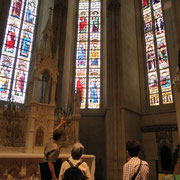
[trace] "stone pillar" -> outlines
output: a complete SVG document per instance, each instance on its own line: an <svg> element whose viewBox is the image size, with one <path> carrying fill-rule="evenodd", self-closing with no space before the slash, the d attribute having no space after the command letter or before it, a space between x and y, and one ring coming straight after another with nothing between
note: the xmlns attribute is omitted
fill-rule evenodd
<svg viewBox="0 0 180 180"><path fill-rule="evenodd" d="M62 94L63 89L61 88L65 86L62 86L63 76L62 76L64 69L63 71L64 62L65 46L66 34L67 28L66 30L67 18L67 7L68 1L62 0L55 0L54 6L53 17L53 29L54 37L53 43L54 47L53 48L54 50L58 49L59 50L58 63L58 71L60 75L57 78L56 94L56 103L59 108L61 105L61 98L60 94Z"/></svg>
<svg viewBox="0 0 180 180"><path fill-rule="evenodd" d="M51 95L51 99L50 103L51 105L55 105L55 94L56 86L56 82L54 80L52 83Z"/></svg>
<svg viewBox="0 0 180 180"><path fill-rule="evenodd" d="M73 84L72 73L73 69L72 69L75 56L74 57L75 53L73 53L75 49L74 50L75 40L74 42L76 35L75 37L75 33L76 15L76 0L69 0L68 3L67 19L66 30L65 48L64 61L62 83L61 87L64 87L62 88L61 101L61 105L63 106L66 104L70 104L70 103L72 99L72 90Z"/></svg>
<svg viewBox="0 0 180 180"><path fill-rule="evenodd" d="M29 103L32 97L33 89L33 83L32 79L29 83L28 92L28 96L27 100Z"/></svg>
<svg viewBox="0 0 180 180"><path fill-rule="evenodd" d="M172 0L172 6L173 4L172 8L173 6L174 19L174 23L176 31L176 36L178 49L180 49L180 15L179 11L180 7L180 1L174 0Z"/></svg>
<svg viewBox="0 0 180 180"><path fill-rule="evenodd" d="M46 91L47 89L45 99L45 103L48 104L49 99L50 85L50 81L51 83L50 78L47 83Z"/></svg>
<svg viewBox="0 0 180 180"><path fill-rule="evenodd" d="M107 3L107 47L108 51L107 52L107 83L108 87L106 87L107 91L107 100L106 123L106 131L107 137L106 135L107 153L107 180L117 180L121 179L122 175L122 169L125 159L125 149L124 151L125 143L125 139L123 133L124 133L123 129L123 113L120 108L122 101L121 95L122 83L121 77L122 69L121 71L120 40L121 42L120 35L120 2L117 0L112 1L108 0Z"/></svg>
<svg viewBox="0 0 180 180"><path fill-rule="evenodd" d="M37 101L37 97L38 85L39 81L38 83L38 78L35 78L34 81L34 88L32 100L35 101Z"/></svg>
<svg viewBox="0 0 180 180"><path fill-rule="evenodd" d="M28 117L27 122L27 128L26 139L25 143L26 142L25 148L25 152L27 153L31 153L33 152L34 138L34 131L35 131L34 129L35 117L33 117L33 113L35 116L35 105L34 107L31 103L30 107L31 105L31 112Z"/></svg>
<svg viewBox="0 0 180 180"><path fill-rule="evenodd" d="M73 116L72 114L72 118L73 126L72 127L74 128L73 132L75 132L75 139L78 140L79 140L79 122L81 115L80 117L80 113L79 115L78 115Z"/></svg>
<svg viewBox="0 0 180 180"><path fill-rule="evenodd" d="M180 71L176 73L176 76L174 80L174 93L175 99L174 97L175 101L176 109L177 122L178 126L179 140L179 145L180 143Z"/></svg>

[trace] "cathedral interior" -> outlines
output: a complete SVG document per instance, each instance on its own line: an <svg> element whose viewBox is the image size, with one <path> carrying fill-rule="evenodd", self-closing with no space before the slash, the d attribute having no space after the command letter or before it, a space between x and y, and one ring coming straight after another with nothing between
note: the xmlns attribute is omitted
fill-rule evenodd
<svg viewBox="0 0 180 180"><path fill-rule="evenodd" d="M127 160L125 144L129 140L139 140L141 147L140 158L147 161L150 167L150 180L157 180L157 173L173 173L180 174L179 142L180 138L180 10L180 0L174 0L35 0L0 0L0 7L0 129L0 180L31 179L40 179L38 164L43 161L43 148L46 141L52 134L54 128L59 122L61 115L67 118L66 134L60 141L61 150L60 157L65 158L70 152L72 144L78 140L85 146L84 158L89 164L94 180L122 180L123 165Z"/></svg>

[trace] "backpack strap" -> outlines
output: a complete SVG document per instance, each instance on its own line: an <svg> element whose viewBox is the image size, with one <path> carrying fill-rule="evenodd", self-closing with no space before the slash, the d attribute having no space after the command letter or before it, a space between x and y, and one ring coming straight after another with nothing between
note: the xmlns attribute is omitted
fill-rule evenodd
<svg viewBox="0 0 180 180"><path fill-rule="evenodd" d="M82 164L82 161L78 162L80 163L77 163L75 167L79 168L78 167Z"/></svg>
<svg viewBox="0 0 180 180"><path fill-rule="evenodd" d="M67 162L69 163L70 167L74 167L74 166L70 160L68 158Z"/></svg>
<svg viewBox="0 0 180 180"><path fill-rule="evenodd" d="M140 160L140 164L138 170L137 171L132 178L132 180L136 180L135 179L137 176L141 168L142 162L142 160Z"/></svg>
<svg viewBox="0 0 180 180"><path fill-rule="evenodd" d="M82 161L78 162L75 167L70 160L68 159L67 161L71 167L74 167L78 168L82 163Z"/></svg>
<svg viewBox="0 0 180 180"><path fill-rule="evenodd" d="M47 155L47 159L49 162L49 157L51 153L55 151L56 150L52 150L50 151L45 155Z"/></svg>

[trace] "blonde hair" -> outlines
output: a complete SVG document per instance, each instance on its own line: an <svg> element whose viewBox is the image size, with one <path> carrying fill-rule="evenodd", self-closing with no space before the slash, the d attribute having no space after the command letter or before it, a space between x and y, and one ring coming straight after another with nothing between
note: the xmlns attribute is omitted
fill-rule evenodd
<svg viewBox="0 0 180 180"><path fill-rule="evenodd" d="M71 154L73 159L77 160L80 159L83 153L84 149L84 146L80 143L78 142L74 144L72 148Z"/></svg>

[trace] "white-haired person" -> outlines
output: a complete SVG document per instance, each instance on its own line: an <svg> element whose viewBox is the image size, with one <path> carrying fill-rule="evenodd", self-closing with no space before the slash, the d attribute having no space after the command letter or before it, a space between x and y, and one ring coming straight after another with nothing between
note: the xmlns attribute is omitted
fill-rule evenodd
<svg viewBox="0 0 180 180"><path fill-rule="evenodd" d="M83 162L81 158L82 155L84 150L84 146L80 143L78 142L74 144L71 151L71 157L66 161L64 161L61 167L59 178L59 180L63 180L76 178L75 177L75 175L78 179L82 179L91 180L91 176L90 173L89 168L86 162Z"/></svg>

